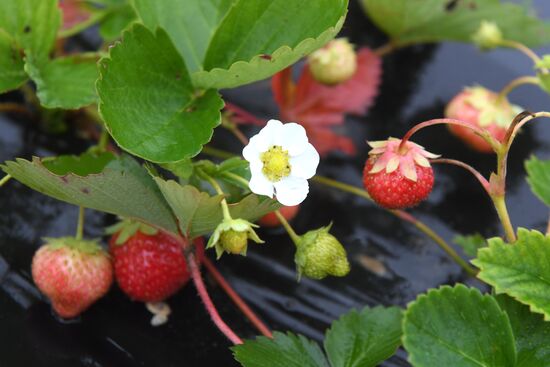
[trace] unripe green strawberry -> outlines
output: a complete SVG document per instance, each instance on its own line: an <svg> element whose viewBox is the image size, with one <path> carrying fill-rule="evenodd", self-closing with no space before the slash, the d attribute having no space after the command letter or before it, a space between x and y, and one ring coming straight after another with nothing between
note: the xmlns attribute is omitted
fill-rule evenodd
<svg viewBox="0 0 550 367"><path fill-rule="evenodd" d="M331 225L310 231L300 237L300 239L295 256L295 261L297 265L298 276L304 275L313 279L322 279L329 275L341 277L347 275L351 269L348 261L346 252L341 243L332 235L329 232Z"/></svg>
<svg viewBox="0 0 550 367"><path fill-rule="evenodd" d="M241 232L230 229L225 231L220 234L220 242L224 250L229 253L234 254L241 254L246 252L246 248L248 241L248 232Z"/></svg>
<svg viewBox="0 0 550 367"><path fill-rule="evenodd" d="M105 294L109 289L113 281L113 270L109 256L96 242L80 240L70 237L46 239L47 244L43 246L34 254L32 265L32 273L33 279L38 288L50 299L53 308L58 315L64 318L72 318L77 316Z"/></svg>
<svg viewBox="0 0 550 367"><path fill-rule="evenodd" d="M341 38L330 41L327 45L311 54L308 58L309 67L314 79L320 83L328 85L335 85L349 80L355 73L357 69L357 57L352 45L344 38Z"/></svg>
<svg viewBox="0 0 550 367"><path fill-rule="evenodd" d="M246 255L247 247L249 239L257 243L263 243L254 230L258 226L240 218L238 219L224 219L216 228L209 240L206 249L214 247L218 258L220 258L224 252L235 254Z"/></svg>

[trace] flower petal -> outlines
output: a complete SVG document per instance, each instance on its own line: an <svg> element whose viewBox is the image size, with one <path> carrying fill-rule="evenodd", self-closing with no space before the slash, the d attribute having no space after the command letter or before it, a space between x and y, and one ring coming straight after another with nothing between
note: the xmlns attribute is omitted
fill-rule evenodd
<svg viewBox="0 0 550 367"><path fill-rule="evenodd" d="M274 190L273 183L271 182L260 172L252 172L252 176L249 182L249 187L252 192L259 195L264 195L273 198Z"/></svg>
<svg viewBox="0 0 550 367"><path fill-rule="evenodd" d="M314 176L320 160L319 154L311 143L306 143L304 151L300 155L296 156L290 158L291 172L291 176L308 179Z"/></svg>
<svg viewBox="0 0 550 367"><path fill-rule="evenodd" d="M302 178L290 176L274 184L276 193L276 199L282 204L286 206L294 206L299 204L304 201L308 194L309 190L309 186L307 180Z"/></svg>
<svg viewBox="0 0 550 367"><path fill-rule="evenodd" d="M257 136L260 136L263 142L267 144L265 147L264 151L268 149L274 145L281 145L283 138L282 139L283 133L283 124L277 120L272 119L267 122L265 127L261 129Z"/></svg>
<svg viewBox="0 0 550 367"><path fill-rule="evenodd" d="M258 134L251 138L249 142L243 149L242 154L245 159L250 162L260 159L260 154L266 151L269 147L269 141L266 141L265 137L261 136Z"/></svg>
<svg viewBox="0 0 550 367"><path fill-rule="evenodd" d="M286 149L290 156L296 156L301 154L305 150L308 143L308 139L304 127L296 123L291 122L283 125L282 130L282 138L281 145L285 151Z"/></svg>

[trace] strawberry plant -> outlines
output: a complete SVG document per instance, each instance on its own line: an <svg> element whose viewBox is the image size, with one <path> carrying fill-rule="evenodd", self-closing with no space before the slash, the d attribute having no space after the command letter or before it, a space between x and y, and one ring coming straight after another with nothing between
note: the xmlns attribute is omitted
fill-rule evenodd
<svg viewBox="0 0 550 367"><path fill-rule="evenodd" d="M412 366L550 366L550 228L514 227L506 202L509 154L520 130L537 119L550 117L550 113L517 106L508 95L519 86L533 85L550 94L550 55L539 55L529 47L550 43L550 26L523 6L500 0L360 0L367 17L387 36L387 44L377 48L355 45L347 38L336 38L345 23L349 0L86 0L4 0L0 5L0 92L8 94L0 110L28 116L50 135L67 128L83 139L78 154L27 158L13 157L1 164L0 188L14 180L44 195L80 207L75 237L47 238L32 260L32 278L57 315L66 320L80 316L109 291L114 280L129 302L142 302L153 315L152 326L169 323L168 314L179 312L165 303L191 281L216 328L231 342L234 359L243 366L377 366L403 348ZM356 259L348 257L349 244L340 242L333 230L344 222L338 217L318 228L296 231L290 221L308 215L308 197L312 185L322 185L364 198L399 219L414 225L460 266L465 276L483 281L479 288L458 283L427 290L405 307L372 305L343 314L325 333L322 347L312 338L290 332L272 332L217 269L214 260L245 256L271 244L260 227L281 227L291 239L296 282L332 279L343 287ZM448 102L442 116L413 125L404 135L396 129L383 140L367 136L368 143L359 147L345 120L348 115L365 115L375 105L385 73L400 73L386 68L385 57L412 46L447 41L470 43L484 52L503 47L521 52L533 62L532 73L512 80L496 93L482 86L467 86ZM462 168L472 175L490 199L503 230L488 239L478 234L457 236L455 241L472 260L465 260L446 239L406 210L422 207L439 185L437 170L444 164ZM433 153L430 145L415 143L417 136L437 125L445 125L467 150L496 155L496 165L488 175L460 160ZM243 107L226 101L228 90L269 79L280 120L257 117ZM218 311L202 275L201 264L262 336L244 341ZM364 189L316 173L327 156L359 155L370 146L355 174L362 177ZM550 162L533 156L525 162L528 182L534 194L550 207ZM119 223L104 229L110 237L108 249L100 240L83 240L85 208L119 217ZM96 45L78 44L89 32L100 38ZM243 147L223 151L232 137ZM377 263L365 254L362 263L374 268Z"/></svg>

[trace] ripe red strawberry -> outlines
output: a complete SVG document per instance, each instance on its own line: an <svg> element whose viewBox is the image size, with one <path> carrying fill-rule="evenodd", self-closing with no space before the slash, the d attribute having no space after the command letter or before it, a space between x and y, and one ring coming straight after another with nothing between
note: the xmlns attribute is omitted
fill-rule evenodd
<svg viewBox="0 0 550 367"><path fill-rule="evenodd" d="M47 244L43 246L35 253L32 263L32 274L35 284L50 300L53 308L58 315L64 318L71 318L77 316L105 294L109 289L113 280L113 273L112 266L109 256L96 242L79 240L71 237L53 239L47 238Z"/></svg>
<svg viewBox="0 0 550 367"><path fill-rule="evenodd" d="M144 302L161 302L176 293L190 278L185 257L182 250L182 245L171 235L143 224L125 221L111 229L116 231L110 240L110 250L114 260L115 277L119 286L131 299ZM204 253L204 241L200 238L195 241L199 262L202 258Z"/></svg>
<svg viewBox="0 0 550 367"><path fill-rule="evenodd" d="M281 224L274 212L272 212L265 215L259 220L259 224L264 227L277 227L281 225ZM292 220L297 214L300 208L300 204L295 206L282 206L279 210L283 217L288 221Z"/></svg>
<svg viewBox="0 0 550 367"><path fill-rule="evenodd" d="M508 127L516 115L521 112L521 108L512 104L505 98L498 100L498 95L492 91L480 86L467 88L452 99L446 107L445 112L445 117L461 120L475 126L484 128L489 131L496 140L501 141L504 139ZM448 125L449 130L473 149L482 153L492 153L493 149L486 141L467 128L455 125Z"/></svg>
<svg viewBox="0 0 550 367"><path fill-rule="evenodd" d="M365 188L373 200L381 206L388 209L401 209L414 206L426 199L432 189L434 181L433 170L427 158L434 158L438 156L424 150L424 148L412 142L406 142L403 151L398 150L401 140L391 138L385 141L368 142L373 149L369 152L370 156L365 165L363 176L363 181Z"/></svg>

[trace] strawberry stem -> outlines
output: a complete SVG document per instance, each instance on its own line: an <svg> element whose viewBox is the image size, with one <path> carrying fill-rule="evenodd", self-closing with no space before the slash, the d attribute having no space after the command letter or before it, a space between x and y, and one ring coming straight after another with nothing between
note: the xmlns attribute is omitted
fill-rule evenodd
<svg viewBox="0 0 550 367"><path fill-rule="evenodd" d="M512 243L516 241L516 237L513 226L510 219L506 205L505 199L504 195L493 195L492 198L494 205L505 232L506 238L509 243Z"/></svg>
<svg viewBox="0 0 550 367"><path fill-rule="evenodd" d="M429 161L432 163L440 163L454 165L465 169L474 175L475 177L481 184L485 190L489 195L491 194L490 189L490 184L488 180L478 171L474 168L464 162L452 159L445 159L439 158L441 159L433 159Z"/></svg>
<svg viewBox="0 0 550 367"><path fill-rule="evenodd" d="M213 263L206 257L205 257L202 262L206 268L215 280L241 311L245 316L257 329L261 334L267 337L272 338L272 333L269 328L265 325L246 303L224 278L222 274L218 271Z"/></svg>
<svg viewBox="0 0 550 367"><path fill-rule="evenodd" d="M279 210L275 210L274 213L277 217L285 229L296 246L297 247L299 246L300 242L300 238L293 229L292 227L286 219L280 212Z"/></svg>
<svg viewBox="0 0 550 367"><path fill-rule="evenodd" d="M225 196L225 195L222 189L218 183L210 176L203 171L204 170L197 169L197 171L201 177L208 181L209 183L214 189L218 195L222 195L224 197L223 198L220 203L222 209L223 215L223 219L226 220L230 220L232 219Z"/></svg>
<svg viewBox="0 0 550 367"><path fill-rule="evenodd" d="M226 102L225 105L225 110L233 114L240 120L244 123L250 123L254 125L261 126L265 125L266 121L258 118L249 112L242 108L232 103Z"/></svg>
<svg viewBox="0 0 550 367"><path fill-rule="evenodd" d="M234 331L225 323L219 314L209 295L201 275L195 256L192 251L186 251L186 257L194 284L203 303L213 322L218 328L233 344L237 345L243 343L242 339L238 337Z"/></svg>
<svg viewBox="0 0 550 367"><path fill-rule="evenodd" d="M540 57L532 50L530 48L519 42L510 40L503 40L499 42L501 46L512 48L516 49L524 54L528 57L536 64L540 63L542 61ZM545 74L549 72L547 68L541 68L541 69Z"/></svg>
<svg viewBox="0 0 550 367"><path fill-rule="evenodd" d="M460 120L445 118L441 118L439 119L434 119L422 122L416 125L409 130L402 139L398 149L401 153L405 149L405 145L407 141L411 138L411 136L420 130L427 127L440 124L458 125L470 129L477 135L484 139L493 149L496 153L499 150L500 144L487 130L467 123Z"/></svg>
<svg viewBox="0 0 550 367"><path fill-rule="evenodd" d="M0 187L1 187L9 181L12 177L10 174L8 174L1 179L0 180Z"/></svg>
<svg viewBox="0 0 550 367"><path fill-rule="evenodd" d="M527 84L540 85L538 78L533 76L523 76L515 79L508 83L498 94L496 101L497 104L502 103L510 92L519 86Z"/></svg>
<svg viewBox="0 0 550 367"><path fill-rule="evenodd" d="M83 236L84 221L85 215L85 208L82 206L80 206L79 209L78 223L77 224L76 236L75 236L77 240L82 240Z"/></svg>

